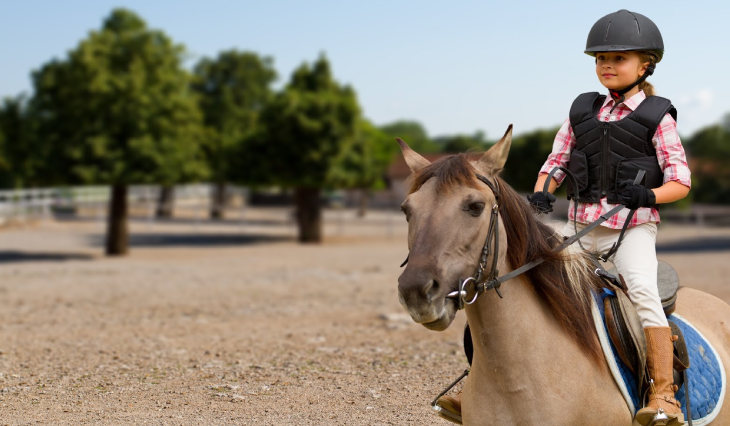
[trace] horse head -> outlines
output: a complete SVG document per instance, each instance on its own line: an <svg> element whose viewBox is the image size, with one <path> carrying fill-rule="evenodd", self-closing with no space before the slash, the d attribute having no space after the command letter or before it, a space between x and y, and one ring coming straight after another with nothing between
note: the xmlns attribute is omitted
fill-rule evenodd
<svg viewBox="0 0 730 426"><path fill-rule="evenodd" d="M451 292L457 290L461 279L473 276L479 263L489 226L491 209L496 203L496 196L489 187L477 179L477 173L493 181L506 162L512 138L512 128L510 124L503 138L476 161L472 162L463 154L442 158L432 163L414 151L402 139L397 139L406 162L411 170L413 180L410 192L401 207L408 221L408 246L410 251L407 266L398 280L399 300L415 322L437 331L445 330L452 322L458 309L457 299L445 297Z"/></svg>

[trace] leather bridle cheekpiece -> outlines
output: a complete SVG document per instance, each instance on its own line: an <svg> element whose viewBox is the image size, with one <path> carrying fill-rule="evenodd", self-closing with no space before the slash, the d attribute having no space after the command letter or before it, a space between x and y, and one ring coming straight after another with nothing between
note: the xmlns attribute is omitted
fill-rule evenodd
<svg viewBox="0 0 730 426"><path fill-rule="evenodd" d="M475 275L461 280L458 291L450 293L445 297L450 298L457 298L458 302L458 308L463 309L464 305L473 304L477 299L480 293L494 288L501 299L503 297L500 291L501 282L495 279L498 274L497 268L499 249L499 223L498 225L500 196L498 181L495 179L494 183L490 182L486 177L480 174L476 174L477 179L484 183L492 190L496 201L491 210L491 214L489 226L486 239ZM488 257L493 253L491 265L486 279L483 283L482 278L487 265ZM469 298L469 293L466 285L470 283L473 283L473 289L474 293L473 297Z"/></svg>

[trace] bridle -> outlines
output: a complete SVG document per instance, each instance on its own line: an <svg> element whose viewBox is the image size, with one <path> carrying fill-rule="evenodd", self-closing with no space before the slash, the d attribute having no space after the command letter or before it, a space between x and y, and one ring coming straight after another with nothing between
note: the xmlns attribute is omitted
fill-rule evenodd
<svg viewBox="0 0 730 426"><path fill-rule="evenodd" d="M483 175L475 173L477 179L486 184L494 194L496 202L492 207L489 228L476 273L472 276L461 280L458 290L449 293L444 297L448 298L457 299L459 311L467 305L474 304L481 293L494 289L500 298L503 298L500 288L503 283L530 270L544 262L545 258L538 258L504 275L497 277L498 273L497 267L499 248L499 212L500 194L498 181L495 179L493 183ZM622 205L618 205L578 232L554 248L552 252L560 252L572 244L617 213L626 207ZM564 171L574 182L574 188L578 188L577 181L571 172L563 167L556 167L549 173L545 186L546 192L553 175L559 170ZM616 280L614 276L605 271L595 258L595 274L605 279ZM625 225L617 242L608 253L599 258L604 261L617 250L626 229ZM488 258L494 252L488 276L482 281ZM640 170L634 182L638 184L643 178L646 171ZM402 267L407 264L409 256L400 266ZM470 296L469 290L473 290L473 296ZM626 225L630 220L630 216L626 221ZM471 283L471 289L467 287Z"/></svg>
<svg viewBox="0 0 730 426"><path fill-rule="evenodd" d="M485 243L483 247L479 263L476 272L473 276L460 280L459 291L454 291L448 294L445 298L453 298L458 300L458 310L462 309L467 305L473 304L481 293L488 290L495 289L500 298L503 298L500 288L502 282L506 281L505 276L497 278L498 272L497 267L499 247L499 212L500 194L498 181L495 179L493 184L488 178L480 174L475 173L476 178L487 185L493 193L496 201L491 210L491 214L490 221ZM483 283L482 280L489 256L493 252L494 254L486 279ZM473 283L474 295L470 300L468 297L467 284ZM409 255L400 266L405 266L409 260Z"/></svg>
<svg viewBox="0 0 730 426"><path fill-rule="evenodd" d="M495 179L494 183L490 182L484 175L476 174L477 179L484 183L492 190L496 201L491 210L491 214L490 221L485 243L483 247L482 252L476 273L472 276L465 279L461 280L458 291L451 292L445 297L458 299L459 309L463 309L465 305L473 304L477 299L479 294L487 290L494 289L501 299L503 297L500 291L501 282L496 280L498 273L497 267L499 248L499 223L498 225L500 196L498 181ZM492 247L494 255L486 279L483 283L482 278L487 265L487 261L492 251ZM469 283L473 283L474 289L474 296L469 300L466 288Z"/></svg>

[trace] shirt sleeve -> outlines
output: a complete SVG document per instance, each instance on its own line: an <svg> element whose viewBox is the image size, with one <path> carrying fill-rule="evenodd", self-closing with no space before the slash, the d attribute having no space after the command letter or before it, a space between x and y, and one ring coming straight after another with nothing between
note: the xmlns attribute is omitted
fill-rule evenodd
<svg viewBox="0 0 730 426"><path fill-rule="evenodd" d="M675 181L691 189L691 173L687 164L686 155L677 130L676 121L667 113L662 120L652 140L656 153L659 165L663 171L664 175L663 183Z"/></svg>
<svg viewBox="0 0 730 426"><path fill-rule="evenodd" d="M554 167L558 166L567 167L570 157L571 152L577 142L571 126L569 119L566 120L556 135L551 152L546 161L540 170L539 174L548 174ZM565 173L559 170L555 173L554 177L559 186L565 177Z"/></svg>

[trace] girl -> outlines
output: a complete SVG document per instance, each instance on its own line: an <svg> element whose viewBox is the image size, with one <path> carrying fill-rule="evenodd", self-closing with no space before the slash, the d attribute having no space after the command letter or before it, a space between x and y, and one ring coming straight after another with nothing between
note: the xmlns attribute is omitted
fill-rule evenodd
<svg viewBox="0 0 730 426"><path fill-rule="evenodd" d="M549 173L556 166L566 167L576 175L578 188L569 187L570 213L563 235L573 235L573 219L578 222L578 231L617 205L622 204L628 207L581 239L585 248L597 253L606 253L616 241L625 222L629 221L621 247L610 259L627 283L630 297L636 308L646 335L648 373L653 382L646 404L635 416L641 425L649 425L660 410L669 416L671 425L685 424L679 404L674 397L672 361L672 335L662 308L657 287L656 231L659 220L658 205L680 200L688 194L690 187L690 173L676 127L676 111L669 100L654 96L653 86L645 80L661 60L664 52L663 40L657 26L645 16L623 9L599 19L589 33L585 53L595 57L596 73L600 82L609 91L608 96L591 93L582 94L574 101L568 118L556 136L552 151L540 172L533 194L527 198L537 210L544 213L552 211L553 193L565 177L564 173L556 173L550 183L548 193L542 192ZM646 170L646 176L640 185L632 182L639 170ZM573 212L574 199L579 199L576 218ZM630 209L636 209L635 214L629 215Z"/></svg>

